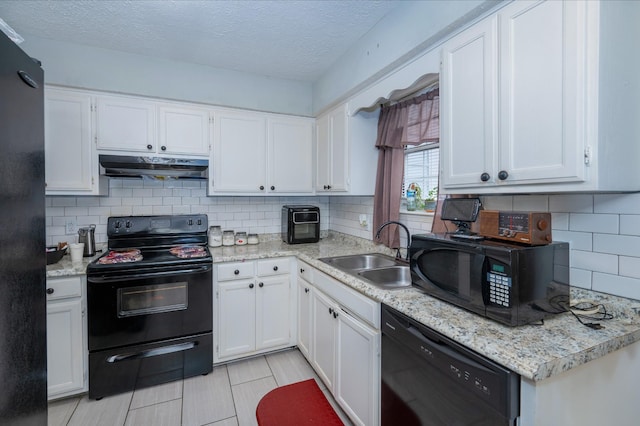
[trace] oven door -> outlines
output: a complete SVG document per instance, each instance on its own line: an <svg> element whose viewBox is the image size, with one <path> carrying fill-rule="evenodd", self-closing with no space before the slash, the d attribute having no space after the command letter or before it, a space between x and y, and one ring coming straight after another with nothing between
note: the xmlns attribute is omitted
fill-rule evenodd
<svg viewBox="0 0 640 426"><path fill-rule="evenodd" d="M188 268L150 271L142 273L129 272L118 274L107 274L99 276L88 276L88 334L89 351L98 350L208 332L212 331L212 265L200 265Z"/></svg>

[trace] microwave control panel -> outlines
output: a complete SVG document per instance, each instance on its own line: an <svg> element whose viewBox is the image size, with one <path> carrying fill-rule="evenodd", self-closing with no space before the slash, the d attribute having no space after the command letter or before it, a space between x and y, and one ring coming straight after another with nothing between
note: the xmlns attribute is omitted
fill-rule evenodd
<svg viewBox="0 0 640 426"><path fill-rule="evenodd" d="M498 306L509 307L510 305L510 300L512 284L512 278L507 272L505 265L494 263L490 263L490 268L486 276L488 287L488 299L490 303Z"/></svg>

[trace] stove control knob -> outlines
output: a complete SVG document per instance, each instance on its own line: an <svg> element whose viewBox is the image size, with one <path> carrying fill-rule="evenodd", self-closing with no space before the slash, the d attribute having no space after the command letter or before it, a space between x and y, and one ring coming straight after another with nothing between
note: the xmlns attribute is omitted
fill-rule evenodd
<svg viewBox="0 0 640 426"><path fill-rule="evenodd" d="M121 226L121 225L120 221L115 221L114 226L115 229L119 229Z"/></svg>
<svg viewBox="0 0 640 426"><path fill-rule="evenodd" d="M52 288L47 288L46 291L47 294L52 294L54 293L54 289Z"/></svg>
<svg viewBox="0 0 640 426"><path fill-rule="evenodd" d="M131 221L127 220L125 223L125 227L128 229L129 227L130 229L132 225Z"/></svg>
<svg viewBox="0 0 640 426"><path fill-rule="evenodd" d="M193 220L191 219L188 220L188 225L191 226L193 226Z"/></svg>
<svg viewBox="0 0 640 426"><path fill-rule="evenodd" d="M240 275L239 274L240 271L236 269L235 271L234 269L234 274L236 275Z"/></svg>
<svg viewBox="0 0 640 426"><path fill-rule="evenodd" d="M200 219L197 220L197 225L200 226L202 225L202 220Z"/></svg>
<svg viewBox="0 0 640 426"><path fill-rule="evenodd" d="M274 266L273 269L273 271L278 271L278 266Z"/></svg>
<svg viewBox="0 0 640 426"><path fill-rule="evenodd" d="M254 284L252 282L249 286L250 289L254 288Z"/></svg>

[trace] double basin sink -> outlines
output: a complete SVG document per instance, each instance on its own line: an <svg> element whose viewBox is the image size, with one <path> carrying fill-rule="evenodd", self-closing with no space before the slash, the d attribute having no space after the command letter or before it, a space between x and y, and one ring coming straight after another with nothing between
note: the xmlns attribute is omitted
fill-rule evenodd
<svg viewBox="0 0 640 426"><path fill-rule="evenodd" d="M406 263L388 256L378 253L371 253L369 254L362 254L322 258L319 260L355 277L366 281L370 284L385 290L403 289L411 287L411 276L409 267Z"/></svg>

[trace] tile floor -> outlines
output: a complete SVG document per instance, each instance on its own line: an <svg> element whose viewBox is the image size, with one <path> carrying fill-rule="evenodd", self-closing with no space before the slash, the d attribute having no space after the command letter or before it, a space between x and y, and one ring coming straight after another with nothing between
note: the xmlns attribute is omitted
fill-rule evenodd
<svg viewBox="0 0 640 426"><path fill-rule="evenodd" d="M50 426L72 425L76 426L167 425L190 425L241 426L256 425L255 410L262 396L274 388L307 379L314 378L347 426L351 423L340 409L306 360L296 348L214 367L213 373L104 398L100 401L90 400L85 396L50 402L48 412Z"/></svg>

